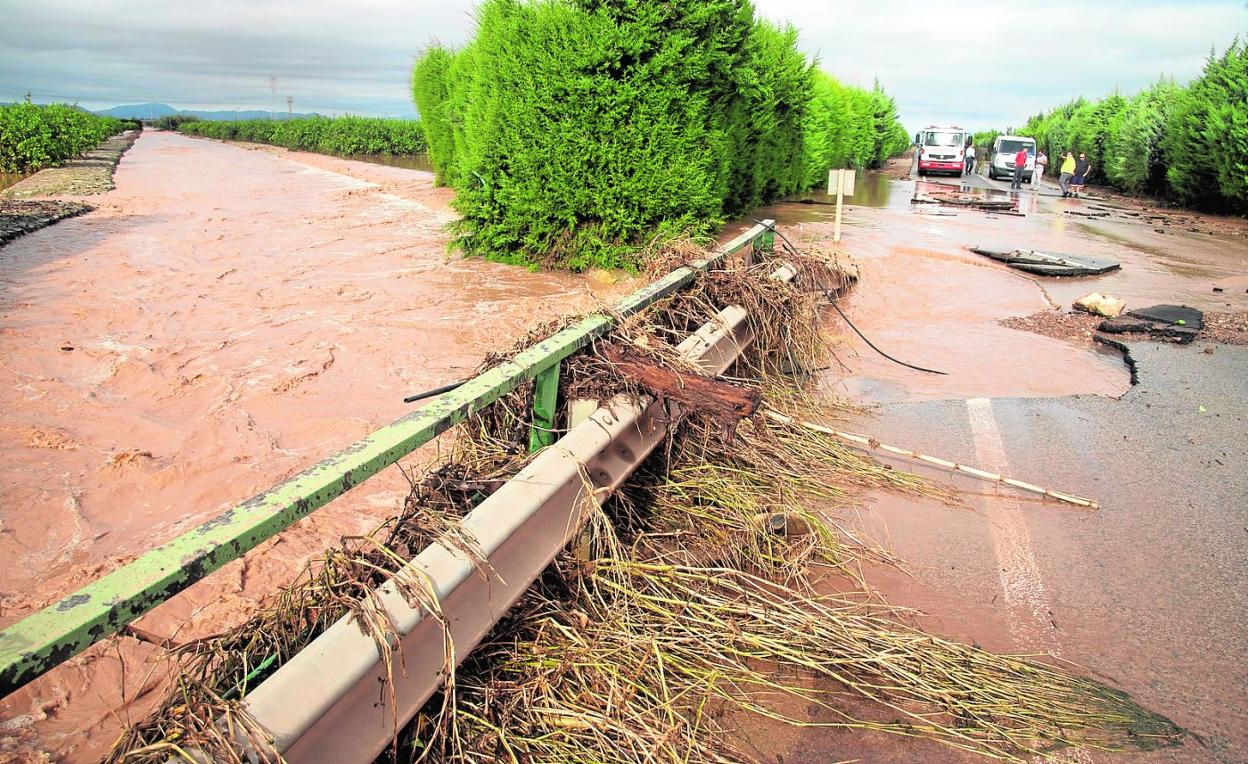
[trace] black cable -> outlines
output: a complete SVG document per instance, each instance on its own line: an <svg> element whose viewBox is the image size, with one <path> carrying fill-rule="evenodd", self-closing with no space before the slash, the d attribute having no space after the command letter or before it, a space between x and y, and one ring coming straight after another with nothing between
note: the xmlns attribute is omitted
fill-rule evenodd
<svg viewBox="0 0 1248 764"><path fill-rule="evenodd" d="M918 371L940 375L947 375L946 372L924 368L902 361L890 355L883 351L875 345L859 330L839 307L834 296L825 291L831 305L852 329L874 350L885 358L905 367L913 369Z"/></svg>
<svg viewBox="0 0 1248 764"><path fill-rule="evenodd" d="M402 402L407 403L414 402L446 393L456 389L470 380L462 380L457 382L452 383L438 387L405 397ZM715 375L714 379L722 381L737 382L741 382L761 384L762 380L729 377L724 375Z"/></svg>
<svg viewBox="0 0 1248 764"><path fill-rule="evenodd" d="M427 398L443 394L451 391L463 385L467 380L460 381L445 385L421 392L404 398L402 402L407 403L415 402Z"/></svg>
<svg viewBox="0 0 1248 764"><path fill-rule="evenodd" d="M836 297L826 288L823 292L828 299L832 306L856 334L874 350L887 359L905 367L922 372L947 376L946 372L924 368L900 360L886 353L875 345L857 328L843 311L837 306ZM792 254L798 255L799 251L786 236L773 225L755 219L753 222L763 226L780 236L787 247Z"/></svg>

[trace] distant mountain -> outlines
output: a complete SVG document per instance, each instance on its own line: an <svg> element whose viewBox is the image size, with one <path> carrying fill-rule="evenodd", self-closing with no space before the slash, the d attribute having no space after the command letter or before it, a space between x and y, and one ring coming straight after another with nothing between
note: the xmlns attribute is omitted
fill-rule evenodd
<svg viewBox="0 0 1248 764"><path fill-rule="evenodd" d="M150 120L172 115L185 115L194 116L207 120L266 119L275 115L268 110L223 110L217 111L181 110L164 103L146 103L117 106L94 113L125 119L137 119ZM293 113L292 118L320 116L314 113ZM285 112L281 111L275 113L279 119L287 116Z"/></svg>
<svg viewBox="0 0 1248 764"><path fill-rule="evenodd" d="M160 103L144 103L146 104L123 105L95 112L96 114L124 119L154 119L175 114L179 111L166 104Z"/></svg>

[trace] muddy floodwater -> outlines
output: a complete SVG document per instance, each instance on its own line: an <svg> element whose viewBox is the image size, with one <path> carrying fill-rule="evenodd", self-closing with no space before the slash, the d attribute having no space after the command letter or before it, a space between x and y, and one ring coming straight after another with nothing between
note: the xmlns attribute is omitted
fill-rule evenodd
<svg viewBox="0 0 1248 764"><path fill-rule="evenodd" d="M862 280L839 304L870 341L903 361L948 372L938 376L898 366L877 354L834 313L828 316L844 368L830 370L820 382L871 407L844 426L888 443L1094 499L1100 508L1087 511L903 459L885 460L898 469L915 472L952 492L956 504L881 491L870 494L846 522L905 561L904 568L869 564L866 579L893 603L916 609L925 630L1006 653L1051 654L1074 662L1202 737L1176 749L1151 753L1086 753L1061 759L1109 764L1115 761L1223 763L1248 761L1245 654L1245 480L1248 444L1243 414L1245 349L1202 340L1185 347L1130 339L1140 381L1134 388L1121 353L1004 327L1000 319L1060 308L1092 290L1113 294L1135 307L1167 302L1226 312L1248 310L1248 223L1185 212L1097 216L1104 200L1055 198L1051 187L1012 195L976 178L966 182L890 181L879 176L863 205L849 199L842 251L861 267ZM763 758L806 764L843 759L927 764L981 760L934 744L871 733L753 722L741 732L750 751ZM968 251L975 244L994 249L1035 249L1116 259L1123 268L1096 278L1048 278L1021 273ZM755 214L775 218L790 239L831 247L833 207L788 202ZM1013 201L1020 216L911 203L911 198L950 191Z"/></svg>
<svg viewBox="0 0 1248 764"><path fill-rule="evenodd" d="M1216 233L1158 232L1139 222L1108 222L1076 217L1065 211L1087 211L1084 200L1062 200L1029 191L1013 195L984 185L894 180L876 172L859 175L855 197L845 199L843 244L833 248L852 257L862 273L859 285L839 303L857 327L880 349L901 360L946 374L927 374L892 363L841 323L841 365L824 376L829 388L865 401L885 402L985 396L1042 397L1084 394L1118 397L1130 387L1130 374L1118 351L1087 347L1002 326L999 320L1056 308L1069 309L1073 300L1095 290L1122 297L1131 308L1166 302L1224 311L1248 309L1244 280L1248 269L1248 244L1241 226L1226 222ZM1119 259L1123 270L1089 278L1044 278L1021 273L969 251L974 244L996 249L1026 248ZM832 237L835 198L817 192L801 198L818 204L786 202L753 214L775 218L793 243L816 242L827 248ZM953 190L976 194L988 199L1011 199L1021 216L992 215L981 211L912 204L913 198ZM738 230L749 223L743 219L729 230Z"/></svg>
<svg viewBox="0 0 1248 764"><path fill-rule="evenodd" d="M393 155L384 154L380 155L349 155L341 158L360 161L392 167L429 172L433 172L433 166L427 154L403 155Z"/></svg>
<svg viewBox="0 0 1248 764"><path fill-rule="evenodd" d="M97 211L20 238L0 249L0 612L0 625L11 624L158 544L271 486L409 411L402 397L467 375L487 352L506 348L538 317L581 311L636 287L628 279L546 274L447 255L448 191L433 188L430 173L307 154L255 150L163 132L147 132L125 156L115 174L116 190L91 199ZM161 638L205 633L244 619L258 600L340 536L369 530L398 506L406 484L393 468L141 619L138 626ZM117 734L117 722L142 709L119 699L123 660L131 697L148 680L150 645L128 638L82 655L0 704L0 737L79 761L94 761Z"/></svg>
<svg viewBox="0 0 1248 764"><path fill-rule="evenodd" d="M0 191L1 191L14 185L29 176L29 173L0 173Z"/></svg>
<svg viewBox="0 0 1248 764"><path fill-rule="evenodd" d="M6 626L412 410L402 397L464 377L490 352L506 348L539 317L581 312L638 286L622 276L541 274L447 255L450 192L435 188L424 157L337 158L256 145L234 145L155 131L144 133L116 170L116 190L91 200L99 209L0 247L0 618ZM814 243L853 258L863 278L839 304L866 337L893 357L946 374L918 372L884 359L829 311L841 363L819 379L826 389L870 403L944 407L970 399L1111 401L1131 388L1122 354L1003 327L999 320L1064 306L1087 291L1110 291L1134 305L1171 300L1211 310L1244 309L1245 241L1233 232L1198 235L1067 215L1083 202L981 189L982 194L1014 199L1021 217L924 208L911 198L939 190L936 184L866 174L844 214L845 241L832 245L833 199L817 192L748 217L773 217L796 244ZM0 703L0 754L37 760L45 750L73 763L98 760L126 721L143 717L165 678L148 660L159 648L129 636L94 647ZM137 621L146 640L179 642L242 622L265 596L342 535L368 531L400 505L407 485L395 469L381 474ZM1094 279L1047 280L1020 273L968 251L973 244L1053 250L1119 258L1124 270ZM995 595L981 580L974 605L958 611L948 591L925 592L932 604L966 619L940 631L1003 649L1015 648L994 618ZM763 747L795 761L825 761L830 749L861 756L860 740L820 740L817 748L769 735ZM920 426L896 431L909 447ZM915 601L902 580L889 593ZM405 462L418 465L432 454L431 446ZM938 525L954 535L961 514ZM746 219L728 227L725 236L752 224ZM970 544L972 529L952 540Z"/></svg>

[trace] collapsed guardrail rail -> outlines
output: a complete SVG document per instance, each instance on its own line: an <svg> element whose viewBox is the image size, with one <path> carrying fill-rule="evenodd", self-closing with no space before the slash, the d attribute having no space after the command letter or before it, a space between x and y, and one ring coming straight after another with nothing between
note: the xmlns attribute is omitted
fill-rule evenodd
<svg viewBox="0 0 1248 764"><path fill-rule="evenodd" d="M290 526L529 380L535 383L535 420L530 440L535 449L553 443L553 398L558 386L560 362L615 326L614 317L596 313L517 354L510 360L481 374L429 405L391 423L292 478L207 521L0 632L0 698L7 695L95 643L116 632L161 603ZM634 314L691 282L699 274L743 249L770 251L774 246L774 221L766 220L717 248L712 254L680 268L614 303L611 312L620 317Z"/></svg>
<svg viewBox="0 0 1248 764"><path fill-rule="evenodd" d="M432 542L369 598L396 633L387 649L403 657L389 661L351 613L342 617L243 698L246 714L268 737L259 751L246 731L235 728L235 742L256 761L283 760L305 764L367 763L383 753L396 734L446 681L448 661L458 665L580 531L593 504L604 502L666 437L668 423L678 419L675 402L661 403L645 396L639 400L619 398L600 406L464 517L461 529L484 559L484 565L453 543ZM722 374L755 339L745 309L730 305L676 346L678 351L708 375ZM427 590L438 611L428 603L410 602L396 579ZM790 282L797 274L790 265L780 265L770 278Z"/></svg>

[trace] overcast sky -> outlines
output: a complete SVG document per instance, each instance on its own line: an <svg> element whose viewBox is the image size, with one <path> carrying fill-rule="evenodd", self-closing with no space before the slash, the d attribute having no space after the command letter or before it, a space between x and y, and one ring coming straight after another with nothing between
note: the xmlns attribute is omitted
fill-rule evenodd
<svg viewBox="0 0 1248 764"><path fill-rule="evenodd" d="M37 102L70 101L92 108L155 101L185 109L268 109L270 104L269 74L276 75L279 109L291 95L296 111L413 116L408 81L412 58L432 40L458 46L472 34L474 0L246 0L149 1L145 0L0 0L0 102L18 100L29 90ZM1078 95L1098 97L1116 88L1131 94L1164 73L1185 82L1197 74L1211 47L1223 50L1237 34L1248 35L1248 4L1243 0L1062 0L968 3L926 0L755 0L758 11L772 20L792 22L800 31L802 48L819 57L821 67L847 82L869 86L875 77L895 97L909 129L934 121L981 129L1021 124L1028 115Z"/></svg>

